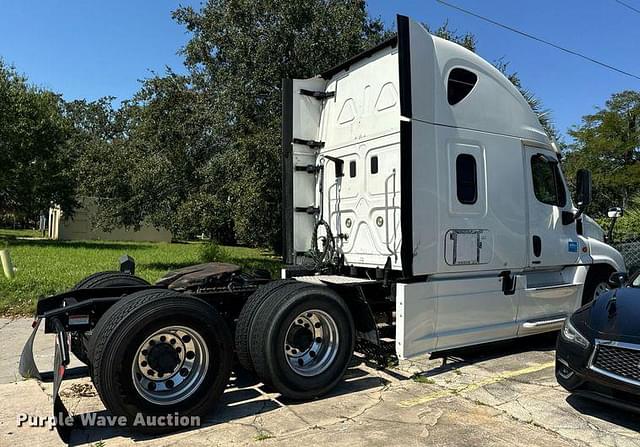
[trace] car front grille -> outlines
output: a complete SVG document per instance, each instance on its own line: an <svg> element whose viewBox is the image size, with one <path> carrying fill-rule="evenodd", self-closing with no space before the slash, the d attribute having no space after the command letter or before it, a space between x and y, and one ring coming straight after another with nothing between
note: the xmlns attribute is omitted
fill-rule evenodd
<svg viewBox="0 0 640 447"><path fill-rule="evenodd" d="M625 347L605 344L601 344L596 347L596 351L592 365L593 369L597 369L628 381L635 382L640 386L640 346L630 345L625 345Z"/></svg>

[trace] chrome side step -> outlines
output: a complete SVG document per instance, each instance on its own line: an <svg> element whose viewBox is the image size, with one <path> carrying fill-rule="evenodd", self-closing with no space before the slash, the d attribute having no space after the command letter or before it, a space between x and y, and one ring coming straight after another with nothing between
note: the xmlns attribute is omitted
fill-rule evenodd
<svg viewBox="0 0 640 447"><path fill-rule="evenodd" d="M557 318L546 320L528 321L522 324L523 329L528 329L547 328L551 326L560 326L565 322L566 317Z"/></svg>

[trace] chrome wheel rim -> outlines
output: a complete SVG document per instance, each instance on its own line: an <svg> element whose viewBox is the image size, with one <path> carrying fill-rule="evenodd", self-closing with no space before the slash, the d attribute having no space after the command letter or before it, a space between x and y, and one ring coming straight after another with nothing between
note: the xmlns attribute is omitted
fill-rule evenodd
<svg viewBox="0 0 640 447"><path fill-rule="evenodd" d="M132 370L132 377L135 388L142 397L149 402L159 405L171 405L183 401L194 393L203 382L209 367L209 351L203 337L195 330L182 326L170 326L157 331L145 339L143 343L139 346L133 359Z"/></svg>
<svg viewBox="0 0 640 447"><path fill-rule="evenodd" d="M601 295L606 292L610 290L609 285L605 282L600 282L596 287L594 291L593 299L595 300L596 299Z"/></svg>
<svg viewBox="0 0 640 447"><path fill-rule="evenodd" d="M320 374L330 367L336 356L339 348L339 337L337 325L332 317L324 311L314 309L300 313L293 321L287 330L284 343L284 353L288 364L293 371L302 376L308 377Z"/></svg>

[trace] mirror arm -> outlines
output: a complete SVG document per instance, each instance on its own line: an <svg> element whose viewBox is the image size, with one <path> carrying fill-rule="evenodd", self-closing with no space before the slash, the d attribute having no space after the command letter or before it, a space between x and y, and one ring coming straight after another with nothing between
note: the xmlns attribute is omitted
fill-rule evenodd
<svg viewBox="0 0 640 447"><path fill-rule="evenodd" d="M613 217L612 219L611 217L611 222L609 226L606 238L606 242L610 244L613 240L613 231L615 226L616 220L617 222L617 217Z"/></svg>

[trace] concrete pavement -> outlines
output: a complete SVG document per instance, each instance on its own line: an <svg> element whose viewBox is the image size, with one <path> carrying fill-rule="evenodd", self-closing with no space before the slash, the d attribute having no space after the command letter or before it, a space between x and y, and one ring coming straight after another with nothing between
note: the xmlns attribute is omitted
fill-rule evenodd
<svg viewBox="0 0 640 447"><path fill-rule="evenodd" d="M158 437L148 437L124 429L96 428L73 432L72 445L126 446L135 444L159 446L188 445L303 445L307 444L344 446L411 445L444 446L486 445L493 446L640 446L640 417L569 395L557 385L553 375L554 339L553 334L461 354L444 361L422 359L417 362L402 362L398 367L383 371L372 369L356 356L343 382L328 396L308 402L286 402L242 371L233 377L220 405L198 428ZM26 446L41 445L62 446L55 432L43 427L17 427L16 415L20 413L47 417L51 412L51 384L19 379L16 366L22 346L30 331L30 320L21 319L12 321L0 319L0 335L4 348L0 357L0 445ZM104 408L87 377L64 381L62 389L63 399L73 414L89 413L104 414ZM42 370L49 370L53 355L53 338L40 334L35 345L36 360Z"/></svg>

